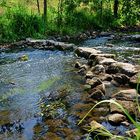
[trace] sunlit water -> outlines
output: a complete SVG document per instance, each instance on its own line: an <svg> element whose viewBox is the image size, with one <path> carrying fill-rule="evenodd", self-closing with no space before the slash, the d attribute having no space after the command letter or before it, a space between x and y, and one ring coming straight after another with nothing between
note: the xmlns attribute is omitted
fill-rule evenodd
<svg viewBox="0 0 140 140"><path fill-rule="evenodd" d="M66 86L73 90L71 92L67 101L68 101L70 106L80 102L80 97L83 90L82 84L83 84L82 78L77 75L73 66L76 58L74 57L73 53L66 53L58 51L50 51L36 50L23 50L12 52L7 53L3 52L0 53L0 133L0 139L5 140L32 140L34 136L34 132L33 127L37 124L41 117L36 115L41 113L40 102L45 95L47 97L49 93L53 92L57 90L61 87ZM134 42L112 42L107 40L110 38L104 37L101 38L91 39L83 42L78 45L96 48L108 53L114 53L117 55L117 59L121 61L128 61L135 64L140 62L140 47L138 43ZM19 121L19 119L24 128L23 130L19 131L16 130L14 126L10 132L7 131L2 134L2 125L3 125ZM68 127L72 128L74 131L77 129L74 116L67 115L67 120L70 124ZM24 55L26 55L29 57L28 61L20 61L19 58ZM116 129L115 127L112 128L111 125L107 124L103 121L103 125L110 129ZM114 47L111 48L106 46L107 43L113 43ZM121 127L117 130L119 131L123 130L123 132L128 128ZM68 110L67 114L72 112ZM47 131L47 128L44 128L45 132ZM65 113L61 110L58 110L63 113L61 114Z"/></svg>
<svg viewBox="0 0 140 140"><path fill-rule="evenodd" d="M110 37L102 37L100 38L101 37L94 39L90 39L85 41L81 43L80 42L80 46L84 46L91 47L101 50L104 54L105 52L108 53L112 53L116 54L117 60L122 61L129 62L135 64L136 64L140 63L140 44L139 42L129 41L124 40L124 41L119 40L113 41L115 40L110 40ZM109 43L113 44L113 47L108 47L107 44L111 44Z"/></svg>
<svg viewBox="0 0 140 140"><path fill-rule="evenodd" d="M81 90L79 86L80 85L74 74L73 69L74 58L73 54L68 53L68 54L61 52L56 51L56 52L49 51L33 50L28 50L24 51L20 51L15 53L1 53L0 56L1 65L0 66L0 125L6 124L12 122L19 120L23 123L24 128L20 134L12 129L13 133L8 133L0 134L0 139L13 140L23 139L27 140L31 140L33 136L33 128L39 118L33 117L41 112L40 108L39 103L42 98L42 92L46 94L46 97L49 92L54 91L58 89L64 85L68 85L75 89L74 96L76 96L76 91ZM21 61L17 59L23 55L27 55L30 59L27 61ZM49 82L49 87L45 83ZM78 100L78 98L75 99Z"/></svg>

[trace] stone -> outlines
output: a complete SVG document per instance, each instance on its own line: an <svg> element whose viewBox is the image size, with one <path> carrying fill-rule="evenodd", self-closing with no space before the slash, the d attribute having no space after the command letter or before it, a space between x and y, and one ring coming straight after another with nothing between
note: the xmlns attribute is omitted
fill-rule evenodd
<svg viewBox="0 0 140 140"><path fill-rule="evenodd" d="M113 80L111 80L111 84L117 87L121 86L120 85L117 81Z"/></svg>
<svg viewBox="0 0 140 140"><path fill-rule="evenodd" d="M83 68L81 69L77 72L77 73L81 75L82 76L84 76L86 74L86 70Z"/></svg>
<svg viewBox="0 0 140 140"><path fill-rule="evenodd" d="M94 130L99 129L103 129L104 127L104 126L94 120L90 122L91 129Z"/></svg>
<svg viewBox="0 0 140 140"><path fill-rule="evenodd" d="M85 86L84 84L84 89L85 91L89 91L91 89L91 85L87 84Z"/></svg>
<svg viewBox="0 0 140 140"><path fill-rule="evenodd" d="M111 33L110 32L106 32L102 31L100 34L101 37L106 37L111 35Z"/></svg>
<svg viewBox="0 0 140 140"><path fill-rule="evenodd" d="M130 77L135 76L133 75L137 74L138 71L136 69L134 65L127 63L119 62L114 63L112 65L113 67L117 67L120 73L124 74Z"/></svg>
<svg viewBox="0 0 140 140"><path fill-rule="evenodd" d="M139 81L140 77L139 79L140 75L136 74L138 75L134 75L132 78L131 76L129 84L131 87L135 87L136 89L138 83L139 85L140 83L140 79Z"/></svg>
<svg viewBox="0 0 140 140"><path fill-rule="evenodd" d="M75 64L75 68L80 68L81 66L80 62L77 61Z"/></svg>
<svg viewBox="0 0 140 140"><path fill-rule="evenodd" d="M87 34L85 33L81 33L79 37L80 40L84 40L88 38Z"/></svg>
<svg viewBox="0 0 140 140"><path fill-rule="evenodd" d="M108 117L108 121L112 124L116 125L120 125L120 123L126 120L126 116L123 115L118 113L113 113L115 114L110 114Z"/></svg>
<svg viewBox="0 0 140 140"><path fill-rule="evenodd" d="M101 84L97 86L96 85L96 89L101 90L99 91L103 91L102 92L105 96L106 91L105 86L103 83Z"/></svg>
<svg viewBox="0 0 140 140"><path fill-rule="evenodd" d="M111 48L115 46L112 44L106 44L106 46Z"/></svg>
<svg viewBox="0 0 140 140"><path fill-rule="evenodd" d="M89 71L86 73L86 74L85 78L87 79L89 79L87 78L92 79L94 75L93 72Z"/></svg>
<svg viewBox="0 0 140 140"><path fill-rule="evenodd" d="M117 75L113 75L113 77L114 81L115 81L121 85L124 85L129 83L130 79L127 75L123 74L115 74Z"/></svg>
<svg viewBox="0 0 140 140"><path fill-rule="evenodd" d="M120 100L133 101L134 99L134 101L138 98L140 101L140 95L138 94L136 89L125 89L127 90L122 90L112 96L112 97Z"/></svg>
<svg viewBox="0 0 140 140"><path fill-rule="evenodd" d="M128 101L113 99L122 106L123 106L123 108L127 110L130 115L136 115L137 111L136 104L132 101ZM110 103L110 111L111 113L115 113L126 114L123 112L124 111L119 108L119 107L112 103Z"/></svg>
<svg viewBox="0 0 140 140"><path fill-rule="evenodd" d="M82 69L82 68L86 70L90 69L89 68L89 66L85 64L83 66L82 64L80 68Z"/></svg>
<svg viewBox="0 0 140 140"><path fill-rule="evenodd" d="M102 84L102 81L98 78L94 77L92 80L91 88L92 87L93 88L97 87L97 86Z"/></svg>
<svg viewBox="0 0 140 140"><path fill-rule="evenodd" d="M99 64L104 65L109 65L113 63L117 63L116 62L115 60L111 58L101 57L101 58L97 60L99 60Z"/></svg>
<svg viewBox="0 0 140 140"><path fill-rule="evenodd" d="M89 60L90 59L94 60L95 58L95 57L99 56L100 57L113 58L115 58L115 54L104 54L96 53L98 54L93 53L89 56Z"/></svg>
<svg viewBox="0 0 140 140"><path fill-rule="evenodd" d="M101 90L97 89L98 90L94 89L95 91L91 94L90 95L89 97L94 99L97 100L101 100L105 99L105 98L104 94Z"/></svg>
<svg viewBox="0 0 140 140"><path fill-rule="evenodd" d="M97 74L101 73L105 73L105 69L103 65L96 65L96 66L92 68L92 72L96 73Z"/></svg>
<svg viewBox="0 0 140 140"><path fill-rule="evenodd" d="M102 81L110 81L114 78L111 77L113 76L109 74L105 74L100 77Z"/></svg>
<svg viewBox="0 0 140 140"><path fill-rule="evenodd" d="M78 56L86 58L86 59L89 58L90 55L93 54L97 54L102 52L100 51L92 48L84 47L78 47L75 51L75 52Z"/></svg>

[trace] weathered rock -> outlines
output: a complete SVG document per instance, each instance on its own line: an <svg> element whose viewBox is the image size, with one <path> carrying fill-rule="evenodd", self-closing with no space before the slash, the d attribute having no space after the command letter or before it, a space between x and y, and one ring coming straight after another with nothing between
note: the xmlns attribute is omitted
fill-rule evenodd
<svg viewBox="0 0 140 140"><path fill-rule="evenodd" d="M140 34L135 34L137 35L130 35L125 37L125 39L130 40L132 40L140 42Z"/></svg>
<svg viewBox="0 0 140 140"><path fill-rule="evenodd" d="M115 60L111 58L101 57L100 58L98 57L99 64L104 65L109 65L113 63L117 63L116 62Z"/></svg>
<svg viewBox="0 0 140 140"><path fill-rule="evenodd" d="M138 75L139 74L135 75L132 77L131 76L129 84L131 87L135 87L136 89L137 84L140 84L140 80L138 79L140 79Z"/></svg>
<svg viewBox="0 0 140 140"><path fill-rule="evenodd" d="M113 75L108 74L104 74L100 76L101 80L104 81L111 81L113 79L112 76Z"/></svg>
<svg viewBox="0 0 140 140"><path fill-rule="evenodd" d="M84 40L88 38L88 35L85 33L81 33L79 37L79 40Z"/></svg>
<svg viewBox="0 0 140 140"><path fill-rule="evenodd" d="M101 100L105 99L104 93L100 90L98 89L93 89L95 90L91 95L90 93L89 97L94 99L97 100Z"/></svg>
<svg viewBox="0 0 140 140"><path fill-rule="evenodd" d="M90 59L94 60L97 56L102 57L111 58L115 58L115 54L99 54L101 53L93 54L93 53L89 56L89 60Z"/></svg>
<svg viewBox="0 0 140 140"><path fill-rule="evenodd" d="M86 74L85 78L88 79L92 79L94 76L93 72L89 71L86 73Z"/></svg>
<svg viewBox="0 0 140 140"><path fill-rule="evenodd" d="M112 67L116 67L119 71L121 73L126 75L130 77L134 76L138 71L136 69L134 65L127 63L119 62L115 62L117 63L113 63L112 66Z"/></svg>
<svg viewBox="0 0 140 140"><path fill-rule="evenodd" d="M90 125L92 130L101 129L105 128L104 127L104 126L94 120L90 123Z"/></svg>
<svg viewBox="0 0 140 140"><path fill-rule="evenodd" d="M113 80L111 80L111 84L112 84L117 87L121 86L120 85L117 81Z"/></svg>
<svg viewBox="0 0 140 140"><path fill-rule="evenodd" d="M119 100L115 99L115 101L121 105L122 107L123 105L123 108L127 110L130 115L135 115L137 111L136 104L132 101L127 101ZM112 103L110 103L110 112L113 113L118 113L125 114L119 107Z"/></svg>
<svg viewBox="0 0 140 140"><path fill-rule="evenodd" d="M106 73L109 74L115 74L119 72L119 69L116 65L115 67L113 64L106 67Z"/></svg>
<svg viewBox="0 0 140 140"><path fill-rule="evenodd" d="M85 64L83 66L82 64L80 68L83 69L88 70L89 68L89 66Z"/></svg>
<svg viewBox="0 0 140 140"><path fill-rule="evenodd" d="M84 90L87 91L89 91L91 89L91 85L87 84L84 85Z"/></svg>
<svg viewBox="0 0 140 140"><path fill-rule="evenodd" d="M126 90L122 90L112 96L114 98L119 99L117 100L122 100L131 101L136 100L137 97L140 101L140 95L138 94L136 89L128 89Z"/></svg>
<svg viewBox="0 0 140 140"><path fill-rule="evenodd" d="M96 65L96 66L92 68L92 72L96 73L94 74L105 73L105 69L103 65Z"/></svg>
<svg viewBox="0 0 140 140"><path fill-rule="evenodd" d="M77 61L75 64L75 68L80 68L81 66L80 62Z"/></svg>
<svg viewBox="0 0 140 140"><path fill-rule="evenodd" d="M96 89L101 90L105 96L106 91L105 86L103 83L101 84L97 86L96 85ZM91 87L92 87L92 86L91 85Z"/></svg>
<svg viewBox="0 0 140 140"><path fill-rule="evenodd" d="M117 113L113 114L111 114L108 116L108 120L111 124L118 125L122 122L126 120L126 117L124 115Z"/></svg>
<svg viewBox="0 0 140 140"><path fill-rule="evenodd" d="M109 32L103 32L103 30L100 34L101 38L102 37L110 36L112 34Z"/></svg>
<svg viewBox="0 0 140 140"><path fill-rule="evenodd" d="M79 74L82 76L84 76L86 74L86 70L83 68L79 70L78 73Z"/></svg>
<svg viewBox="0 0 140 140"><path fill-rule="evenodd" d="M101 51L93 49L93 48L82 47L78 47L75 51L76 54L81 57L88 58L90 58L88 57L92 54L96 54L101 53Z"/></svg>
<svg viewBox="0 0 140 140"><path fill-rule="evenodd" d="M93 88L97 87L97 86L102 84L102 81L98 78L94 77L92 80L91 88L92 87Z"/></svg>
<svg viewBox="0 0 140 140"><path fill-rule="evenodd" d="M111 47L111 48L115 46L112 44L106 44L107 47Z"/></svg>
<svg viewBox="0 0 140 140"><path fill-rule="evenodd" d="M123 85L128 84L130 80L128 76L124 74L115 74L117 75L113 75L113 77L114 81L115 81L121 85Z"/></svg>

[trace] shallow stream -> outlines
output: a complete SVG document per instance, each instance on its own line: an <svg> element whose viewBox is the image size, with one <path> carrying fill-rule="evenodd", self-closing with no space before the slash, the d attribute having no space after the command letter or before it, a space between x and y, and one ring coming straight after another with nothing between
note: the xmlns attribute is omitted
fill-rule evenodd
<svg viewBox="0 0 140 140"><path fill-rule="evenodd" d="M71 53L66 53L58 51L48 51L29 49L25 49L12 52L1 52L0 55L0 139L5 140L28 140L37 139L41 137L46 133L51 131L47 125L51 122L44 123L42 110L45 108L53 109L48 107L55 105L55 99L57 98L58 103L58 107L54 108L55 115L49 120L63 120L63 131L66 134L71 134L74 130L75 137L81 135L78 129L76 120L78 119L73 115L73 111L72 106L78 103L83 103L80 99L84 89L83 85L84 81L82 77L76 74L76 71L73 66L77 58ZM117 58L118 60L130 62L136 64L140 62L140 47L138 43L132 42L112 42L108 41L108 38L103 37L85 41L79 44L79 46L88 46L96 48L108 53L113 53L117 54ZM66 99L62 106L60 104L62 96L58 97L59 92L67 94ZM24 55L28 56L28 61L20 61L19 58ZM61 139L65 139L66 137L62 132L56 133ZM106 43L112 43L115 45L112 47L106 47ZM39 129L38 124L41 126L41 130ZM52 98L49 101L48 98ZM64 128L68 128L67 130Z"/></svg>

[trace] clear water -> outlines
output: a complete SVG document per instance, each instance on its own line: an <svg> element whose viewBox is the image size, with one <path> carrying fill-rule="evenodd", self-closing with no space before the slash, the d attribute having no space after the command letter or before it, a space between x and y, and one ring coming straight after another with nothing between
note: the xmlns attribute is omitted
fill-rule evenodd
<svg viewBox="0 0 140 140"><path fill-rule="evenodd" d="M118 40L114 41L109 39L111 38L107 37L99 37L101 38L91 39L87 40L81 43L80 42L80 46L84 46L91 47L101 50L104 54L104 52L108 53L112 53L116 54L117 60L122 61L129 62L135 64L139 64L140 62L140 44L139 42L129 41L122 41ZM115 46L111 47L108 47L107 44L112 44Z"/></svg>
<svg viewBox="0 0 140 140"><path fill-rule="evenodd" d="M0 66L0 126L4 125L2 124L12 123L20 119L23 124L24 128L19 134L15 129L13 133L0 133L0 139L13 140L23 139L27 140L31 140L34 134L33 129L37 122L39 118L36 118L35 115L41 113L40 104L40 100L42 100L43 96L47 96L50 92L58 89L64 85L76 89L72 93L70 102L74 101L76 96L76 100L78 100L79 91L81 91L80 80L76 77L73 71L74 67L73 69L74 58L73 54L68 53L68 54L61 52L56 51L56 52L49 51L33 50L27 50L23 51L9 53L1 53L0 56L1 65ZM29 59L28 61L21 61L17 59L20 57L24 55L28 55Z"/></svg>

